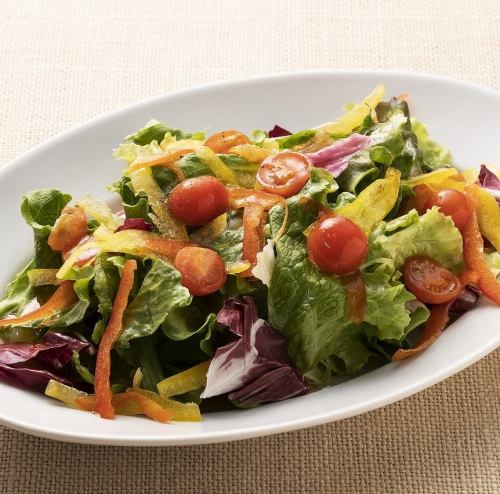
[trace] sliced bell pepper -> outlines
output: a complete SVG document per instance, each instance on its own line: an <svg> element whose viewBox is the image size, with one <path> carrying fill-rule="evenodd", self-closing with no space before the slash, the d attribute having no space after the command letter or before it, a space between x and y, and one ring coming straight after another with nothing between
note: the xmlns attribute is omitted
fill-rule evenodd
<svg viewBox="0 0 500 494"><path fill-rule="evenodd" d="M20 325L40 320L43 326L43 320L45 320L56 313L67 309L77 302L77 296L73 288L73 281L63 281L54 293L46 303L34 311L19 317L0 320L0 327L4 327Z"/></svg>
<svg viewBox="0 0 500 494"><path fill-rule="evenodd" d="M327 131L329 134L342 136L349 135L351 132L362 124L364 120L370 113L382 100L385 94L385 87L382 85L378 85L370 94L359 103L355 105L352 109L345 114L337 121L324 124L315 129Z"/></svg>
<svg viewBox="0 0 500 494"><path fill-rule="evenodd" d="M111 368L111 351L122 330L122 318L128 302L128 297L132 288L134 279L134 273L137 267L136 260L127 260L124 265L120 281L107 327L103 335L99 346L97 355L94 386L96 395L96 408L102 418L113 419L115 412L112 403L112 394L109 380Z"/></svg>
<svg viewBox="0 0 500 494"><path fill-rule="evenodd" d="M400 186L400 172L393 168L388 168L385 178L376 180L362 191L353 202L335 210L335 213L349 219L358 225L368 237L375 225L384 219L394 206L398 197Z"/></svg>
<svg viewBox="0 0 500 494"><path fill-rule="evenodd" d="M400 182L403 184L409 185L413 187L420 185L425 185L431 188L432 191L436 192L445 189L452 189L464 192L465 186L465 181L463 176L456 170L452 168L442 168L428 173L409 178Z"/></svg>
<svg viewBox="0 0 500 494"><path fill-rule="evenodd" d="M147 256L164 258L172 260L182 248L192 245L192 243L180 240L174 240L166 239L154 233L141 230L134 230L130 229L112 233L107 233L101 236L97 231L95 232L97 245L103 252L117 252L140 256Z"/></svg>
<svg viewBox="0 0 500 494"><path fill-rule="evenodd" d="M255 266L257 259L257 255L263 248L265 244L265 239L264 228L266 215L266 211L258 204L251 203L244 208L243 215L243 258L250 263L251 267ZM247 277L252 275L251 268L239 274L242 276L246 276Z"/></svg>
<svg viewBox="0 0 500 494"><path fill-rule="evenodd" d="M74 408L79 408L77 403L77 399L83 397L88 396L88 394L75 388L66 385L54 380L50 380L45 390L45 395L61 401Z"/></svg>
<svg viewBox="0 0 500 494"><path fill-rule="evenodd" d="M477 193L477 218L481 232L495 248L496 250L500 252L500 206L492 195L482 188L479 187L476 189Z"/></svg>
<svg viewBox="0 0 500 494"><path fill-rule="evenodd" d="M157 384L157 388L161 396L167 398L173 396L175 396L199 389L206 385L206 376L211 361L206 361L184 371L167 378Z"/></svg>
<svg viewBox="0 0 500 494"><path fill-rule="evenodd" d="M162 236L168 239L188 240L188 237L185 225L173 218L165 204L165 194L154 179L150 168L144 168L130 174L130 177L132 186L136 194L143 193L147 196L149 205L154 214L151 218Z"/></svg>
<svg viewBox="0 0 500 494"><path fill-rule="evenodd" d="M348 319L353 323L358 324L362 323L365 317L366 305L366 291L364 283L359 271L357 272L341 278L343 284L346 290L346 306Z"/></svg>
<svg viewBox="0 0 500 494"><path fill-rule="evenodd" d="M237 179L235 173L207 146L203 146L196 150L196 154L199 159L206 165L219 180L226 184L238 185Z"/></svg>
<svg viewBox="0 0 500 494"><path fill-rule="evenodd" d="M83 266L88 263L92 263L95 258L101 251L93 237L89 236L73 249L63 254L64 263L58 271L56 277L63 280L73 266Z"/></svg>
<svg viewBox="0 0 500 494"><path fill-rule="evenodd" d="M236 154L249 161L253 163L260 163L269 156L274 153L270 150L262 148L262 147L250 144L242 144L233 147L230 149L230 153Z"/></svg>
<svg viewBox="0 0 500 494"><path fill-rule="evenodd" d="M39 286L48 285L57 285L62 282L56 277L58 269L33 269L28 272L28 278L30 282L31 286L35 287Z"/></svg>
<svg viewBox="0 0 500 494"><path fill-rule="evenodd" d="M453 301L444 304L434 305L431 310L429 317L426 322L422 335L414 348L408 349L400 349L396 351L392 357L392 361L400 361L420 353L427 348L438 339L445 327L448 321L448 313Z"/></svg>
<svg viewBox="0 0 500 494"><path fill-rule="evenodd" d="M177 176L179 180L184 180L185 176L180 167L176 165L176 162L183 156L194 152L194 149L181 149L165 153L165 154L153 156L145 160L140 158L130 165L126 172L128 174L144 168L147 168L155 166L165 166L172 170Z"/></svg>
<svg viewBox="0 0 500 494"><path fill-rule="evenodd" d="M483 255L484 244L479 227L477 214L478 202L478 191L479 187L475 184L470 184L465 189L467 201L470 209L472 212L471 218L462 230L464 258L467 268L477 274L479 278L478 285L481 291L495 304L500 305L500 283L492 273Z"/></svg>

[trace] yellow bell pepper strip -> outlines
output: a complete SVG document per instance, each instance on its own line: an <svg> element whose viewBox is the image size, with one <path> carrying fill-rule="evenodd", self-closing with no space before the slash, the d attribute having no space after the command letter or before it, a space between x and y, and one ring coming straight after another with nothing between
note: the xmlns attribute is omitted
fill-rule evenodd
<svg viewBox="0 0 500 494"><path fill-rule="evenodd" d="M329 133L329 134L342 136L349 135L355 129L361 125L365 119L370 113L382 100L385 94L385 87L382 85L378 85L370 94L359 103L355 105L352 109L345 114L337 121L323 124L315 128L318 130L323 130Z"/></svg>
<svg viewBox="0 0 500 494"><path fill-rule="evenodd" d="M173 396L179 395L184 393L202 388L206 385L206 376L211 361L206 361L184 371L167 378L157 384L157 388L160 395L167 398Z"/></svg>
<svg viewBox="0 0 500 494"><path fill-rule="evenodd" d="M402 180L401 183L413 187L420 184L430 185L431 184L438 184L451 177L456 177L458 174L457 170L450 168L442 168L428 173L419 175Z"/></svg>
<svg viewBox="0 0 500 494"><path fill-rule="evenodd" d="M140 366L136 371L133 378L132 387L135 388L140 389L142 385L143 375Z"/></svg>
<svg viewBox="0 0 500 494"><path fill-rule="evenodd" d="M500 252L500 206L492 195L484 189L477 187L477 218L481 232L495 248L496 250Z"/></svg>
<svg viewBox="0 0 500 494"><path fill-rule="evenodd" d="M147 195L149 205L154 214L151 218L162 236L169 239L188 240L188 237L185 225L178 221L170 215L169 209L165 205L165 194L154 179L150 168L143 168L131 174L130 177L133 188L136 194L143 193Z"/></svg>
<svg viewBox="0 0 500 494"><path fill-rule="evenodd" d="M113 418L116 406L116 412L125 415L132 415L143 414L156 421L163 423L169 422L173 419L170 410L164 408L151 398L134 390L123 393L119 393L112 396L111 405L113 408L113 416L104 418ZM94 396L90 395L76 398L76 403L79 409L89 411L99 411L98 402L98 394Z"/></svg>
<svg viewBox="0 0 500 494"><path fill-rule="evenodd" d="M223 214L217 217L208 223L199 228L190 235L190 240L195 243L202 245L207 246L221 235L225 229L227 225L227 213L223 213Z"/></svg>
<svg viewBox="0 0 500 494"><path fill-rule="evenodd" d="M218 157L216 153L206 146L203 146L196 150L196 155L212 172L215 176L217 178L224 183L227 184L237 185L238 184L236 176L234 172Z"/></svg>
<svg viewBox="0 0 500 494"><path fill-rule="evenodd" d="M158 257L173 260L178 252L185 247L193 245L192 243L180 240L172 240L163 238L157 234L141 230L123 230L118 232L101 235L96 232L96 243L102 252L116 252L145 257L143 256Z"/></svg>
<svg viewBox="0 0 500 494"><path fill-rule="evenodd" d="M128 297L132 288L134 279L134 273L137 267L136 260L127 260L124 265L120 281L112 309L109 321L100 343L98 350L96 364L94 387L96 395L96 408L102 418L112 419L115 415L115 411L111 401L112 397L110 382L109 382L111 367L111 351L122 330L122 317L128 303Z"/></svg>
<svg viewBox="0 0 500 494"><path fill-rule="evenodd" d="M33 269L28 272L28 277L30 284L34 287L48 285L57 285L62 282L56 277L58 269Z"/></svg>
<svg viewBox="0 0 500 494"><path fill-rule="evenodd" d="M392 361L400 361L420 353L427 348L437 340L445 328L448 321L448 317L449 309L453 302L453 301L442 304L436 305L432 307L429 317L426 322L421 336L414 348L408 349L400 349L396 351L392 357Z"/></svg>
<svg viewBox="0 0 500 494"><path fill-rule="evenodd" d="M145 160L140 158L131 164L126 171L126 175L138 170L155 166L162 166L167 167L174 172L179 180L183 180L185 177L180 167L176 165L176 162L183 156L194 152L194 149L186 148L188 149L181 149L165 153L161 155L154 155Z"/></svg>
<svg viewBox="0 0 500 494"><path fill-rule="evenodd" d="M478 206L478 191L479 187L475 184L470 184L465 188L467 202L472 212L471 218L462 230L464 259L468 269L476 273L479 277L478 284L479 287L486 297L496 304L500 306L500 283L491 271L483 255L484 245L482 236L479 228L477 212Z"/></svg>
<svg viewBox="0 0 500 494"><path fill-rule="evenodd" d="M87 237L89 238L83 241L73 249L63 254L64 263L58 271L56 275L58 279L64 279L65 277L73 266L81 266L92 263L95 258L101 251L93 237Z"/></svg>
<svg viewBox="0 0 500 494"><path fill-rule="evenodd" d="M122 223L115 217L107 204L101 200L88 195L87 195L77 201L77 206L83 210L88 217L95 219L98 223L103 225L112 230L116 229Z"/></svg>
<svg viewBox="0 0 500 494"><path fill-rule="evenodd" d="M183 403L163 397L156 393L141 389L129 389L127 391L144 395L147 398L155 402L170 413L171 419L175 421L194 422L201 422L201 414L198 405L194 403ZM62 402L73 408L86 411L96 411L95 395L89 395L84 392L56 381L50 380L44 394ZM140 415L144 414L144 408L134 395L131 399L130 393L119 393L112 396L112 403L117 414L122 415Z"/></svg>
<svg viewBox="0 0 500 494"><path fill-rule="evenodd" d="M237 262L226 263L226 273L229 274L238 274L242 273L251 269L252 265L250 262L246 261L235 261Z"/></svg>
<svg viewBox="0 0 500 494"><path fill-rule="evenodd" d="M250 162L255 163L260 163L274 153L271 150L262 148L262 147L250 144L243 144L232 147L229 152L233 154L236 154Z"/></svg>
<svg viewBox="0 0 500 494"><path fill-rule="evenodd" d="M0 327L6 327L26 324L36 321L41 321L42 326L44 320L61 311L68 309L77 302L77 297L74 291L72 281L63 281L48 301L43 305L34 311L19 317L0 320Z"/></svg>
<svg viewBox="0 0 500 494"><path fill-rule="evenodd" d="M385 178L376 180L362 191L353 202L335 210L335 214L348 218L359 226L368 237L375 225L384 219L386 215L390 212L397 200L399 192L400 182L400 172L393 168L388 168Z"/></svg>
<svg viewBox="0 0 500 494"><path fill-rule="evenodd" d="M169 410L172 416L172 420L186 422L200 422L202 419L199 407L196 403L182 403L178 401L164 397L157 393L143 389L133 389L133 391L143 394L157 403L165 409ZM131 392L131 389L127 390Z"/></svg>

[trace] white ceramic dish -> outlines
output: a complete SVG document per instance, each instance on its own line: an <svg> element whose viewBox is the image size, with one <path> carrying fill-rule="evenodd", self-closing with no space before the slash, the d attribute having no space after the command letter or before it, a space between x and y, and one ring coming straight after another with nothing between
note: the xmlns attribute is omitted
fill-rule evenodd
<svg viewBox="0 0 500 494"><path fill-rule="evenodd" d="M412 113L427 123L433 137L451 148L458 166L478 166L481 161L500 162L500 141L494 137L500 105L500 93L466 83L428 76L383 72L323 72L274 76L212 85L173 93L136 104L90 121L35 148L0 170L1 220L4 232L0 254L0 290L30 255L32 246L31 232L25 225L19 212L21 197L28 190L44 187L57 187L77 197L89 193L108 200L105 187L120 175L122 165L112 158L111 149L119 143L123 136L139 128L151 118L164 120L186 130L196 130L210 126L214 130L234 127L244 131L260 128L270 128L276 123L297 131L336 118L346 102L359 100L378 83L386 84L388 96L410 92ZM53 439L76 442L122 445L174 445L207 443L241 439L308 427L360 414L404 398L446 378L476 361L500 345L499 311L490 304L484 303L451 326L437 342L420 356L401 363L394 363L342 384L302 397L253 409L207 414L203 423L162 425L142 418L120 417L113 421L103 420L94 415L70 409L44 396L0 382L0 423L25 432Z"/></svg>

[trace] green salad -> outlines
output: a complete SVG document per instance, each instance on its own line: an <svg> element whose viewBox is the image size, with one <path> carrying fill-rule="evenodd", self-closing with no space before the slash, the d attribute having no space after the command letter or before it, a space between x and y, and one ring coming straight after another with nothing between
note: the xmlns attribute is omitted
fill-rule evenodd
<svg viewBox="0 0 500 494"><path fill-rule="evenodd" d="M451 152L431 139L425 125L410 114L407 95L386 99L384 87L379 85L362 102L347 105L340 119L305 130L276 127L247 134L231 129L206 136L204 132L186 132L155 120L122 140L113 155L124 163L123 175L107 188L121 199L121 207L114 210L91 195L76 199L54 188L27 192L21 203L22 215L35 236L33 257L8 285L0 305L0 378L30 386L71 406L110 419L117 415L145 415L160 422L201 420L201 411L233 407L247 408L299 396L371 370L386 363L405 359L425 351L455 318L473 308L481 295L500 306L500 179L492 164L461 172L453 166Z"/></svg>

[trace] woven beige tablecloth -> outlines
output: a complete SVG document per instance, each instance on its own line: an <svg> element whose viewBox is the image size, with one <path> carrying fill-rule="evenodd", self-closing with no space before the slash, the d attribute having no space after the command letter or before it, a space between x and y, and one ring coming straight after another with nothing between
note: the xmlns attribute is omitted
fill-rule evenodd
<svg viewBox="0 0 500 494"><path fill-rule="evenodd" d="M198 84L259 74L302 70L351 68L391 69L442 74L500 89L500 1L378 0L342 1L212 0L148 1L126 0L35 1L0 0L0 163L5 163L44 139L90 118L139 99ZM495 352L469 369L417 395L383 409L337 423L271 437L219 445L177 448L126 448L73 445L44 440L0 428L0 493L93 493L176 492L237 493L249 492L430 493L500 493L500 351Z"/></svg>

